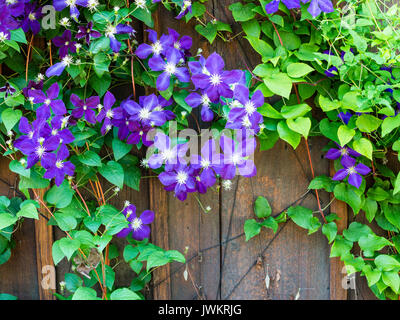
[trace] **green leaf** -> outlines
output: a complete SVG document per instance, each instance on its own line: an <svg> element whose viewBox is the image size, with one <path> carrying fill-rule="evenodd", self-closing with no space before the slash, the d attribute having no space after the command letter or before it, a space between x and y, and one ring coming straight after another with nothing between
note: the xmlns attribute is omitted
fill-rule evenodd
<svg viewBox="0 0 400 320"><path fill-rule="evenodd" d="M52 255L55 266L56 265L63 259L65 255L61 249L60 246L60 240L58 240L54 242L52 246Z"/></svg>
<svg viewBox="0 0 400 320"><path fill-rule="evenodd" d="M345 239L342 236L338 235L334 241L332 246L331 249L330 257L344 257L349 254L353 246L352 242Z"/></svg>
<svg viewBox="0 0 400 320"><path fill-rule="evenodd" d="M377 283L381 277L381 273L380 271L376 269L371 269L373 268L369 265L365 265L363 268L363 273L366 277L368 282L368 286L370 287Z"/></svg>
<svg viewBox="0 0 400 320"><path fill-rule="evenodd" d="M65 281L67 290L68 290L71 292L75 292L78 288L82 286L83 282L81 278L75 274L70 273L66 273L65 276Z"/></svg>
<svg viewBox="0 0 400 320"><path fill-rule="evenodd" d="M92 151L89 150L82 154L78 155L78 157L79 161L88 166L98 166L98 167L102 166L101 160L100 156L96 153Z"/></svg>
<svg viewBox="0 0 400 320"><path fill-rule="evenodd" d="M106 71L107 73L110 64L110 61L107 56L107 55L101 52L94 56L94 69L96 74L100 79Z"/></svg>
<svg viewBox="0 0 400 320"><path fill-rule="evenodd" d="M55 185L49 190L46 192L46 196L45 197L46 201L58 208L65 208L71 203L74 193L73 189L72 189L67 180L64 180L62 184L58 187Z"/></svg>
<svg viewBox="0 0 400 320"><path fill-rule="evenodd" d="M12 172L16 173L25 177L30 178L30 169L26 169L18 160L13 160L9 163L9 167Z"/></svg>
<svg viewBox="0 0 400 320"><path fill-rule="evenodd" d="M378 236L372 233L369 233L371 234L361 236L358 241L361 249L364 252L364 256L368 257L372 257L373 256L375 251L379 251L380 250L386 246L393 246L393 244L389 241L383 237Z"/></svg>
<svg viewBox="0 0 400 320"><path fill-rule="evenodd" d="M63 231L69 231L75 229L77 225L77 221L76 218L67 213L59 211L58 211L54 213L54 217L59 228Z"/></svg>
<svg viewBox="0 0 400 320"><path fill-rule="evenodd" d="M364 210L367 220L371 223L374 218L378 208L377 206L377 202L375 200L368 198L366 198L364 203L362 207L362 210Z"/></svg>
<svg viewBox="0 0 400 320"><path fill-rule="evenodd" d="M399 172L394 183L394 188L393 195L398 194L396 193L400 192L400 172Z"/></svg>
<svg viewBox="0 0 400 320"><path fill-rule="evenodd" d="M100 298L97 298L97 294L95 290L91 288L85 287L79 287L76 291L72 297L72 300L100 300Z"/></svg>
<svg viewBox="0 0 400 320"><path fill-rule="evenodd" d="M381 127L382 129L382 137L384 137L395 129L399 127L400 127L400 114L394 117L386 117L383 122Z"/></svg>
<svg viewBox="0 0 400 320"><path fill-rule="evenodd" d="M242 22L242 28L244 32L245 32L247 36L253 37L258 39L260 37L261 29L260 25L258 21L254 19L244 22Z"/></svg>
<svg viewBox="0 0 400 320"><path fill-rule="evenodd" d="M303 63L292 63L288 65L287 69L287 73L290 77L295 78L299 78L304 76L308 74L314 70L314 68L313 68L307 64Z"/></svg>
<svg viewBox="0 0 400 320"><path fill-rule="evenodd" d="M102 77L100 78L95 74L94 74L90 77L89 82L90 86L95 90L100 97L101 97L106 93L109 88L111 84L111 77L109 73L104 73Z"/></svg>
<svg viewBox="0 0 400 320"><path fill-rule="evenodd" d="M291 119L287 119L286 123L290 129L302 135L306 138L308 137L309 132L311 128L311 121L309 118L305 117L297 117L299 118Z"/></svg>
<svg viewBox="0 0 400 320"><path fill-rule="evenodd" d="M308 185L308 189L324 189L328 192L332 192L334 187L334 182L330 177L323 175L315 177L312 181L311 180L309 187Z"/></svg>
<svg viewBox="0 0 400 320"><path fill-rule="evenodd" d="M288 99L290 95L292 87L292 82L290 78L284 73L277 73L275 74L271 74L270 76L266 77L263 79L266 86L274 93Z"/></svg>
<svg viewBox="0 0 400 320"><path fill-rule="evenodd" d="M13 128L18 122L22 116L22 113L19 109L15 110L11 108L6 108L1 114L1 119L5 126L7 131L11 131Z"/></svg>
<svg viewBox="0 0 400 320"><path fill-rule="evenodd" d="M17 297L10 294L2 293L0 293L0 300L15 300L19 299Z"/></svg>
<svg viewBox="0 0 400 320"><path fill-rule="evenodd" d="M25 33L22 29L23 28L17 28L19 29L11 30L10 31L10 40L22 43L27 44L27 42L26 38Z"/></svg>
<svg viewBox="0 0 400 320"><path fill-rule="evenodd" d="M285 121L280 121L277 126L277 130L280 138L287 142L295 149L296 149L299 144L301 140L301 136L299 133L295 132L290 129L289 128Z"/></svg>
<svg viewBox="0 0 400 320"><path fill-rule="evenodd" d="M237 2L232 4L228 7L232 12L233 17L235 21L239 22L246 21L250 20L254 18L256 14L253 10L256 6L255 4L251 3L244 5L240 2Z"/></svg>
<svg viewBox="0 0 400 320"><path fill-rule="evenodd" d="M368 226L358 222L352 222L348 228L343 231L343 236L348 240L354 242L358 242L361 236L367 236L372 233L372 231Z"/></svg>
<svg viewBox="0 0 400 320"><path fill-rule="evenodd" d="M271 216L259 224L263 227L269 228L273 230L273 231L275 234L278 229L278 222Z"/></svg>
<svg viewBox="0 0 400 320"><path fill-rule="evenodd" d="M382 272L382 278L383 282L387 285L390 286L395 293L398 293L400 285L400 280L399 275L397 271L393 271L389 272Z"/></svg>
<svg viewBox="0 0 400 320"><path fill-rule="evenodd" d="M118 139L113 139L112 143L112 147L114 154L115 160L117 161L122 158L132 150L133 145L127 144L122 141Z"/></svg>
<svg viewBox="0 0 400 320"><path fill-rule="evenodd" d="M334 189L334 194L337 199L341 201L343 201L350 205L356 215L359 211L360 211L362 203L362 199L360 193L360 191L356 188L346 183L341 183L337 185L336 185Z"/></svg>
<svg viewBox="0 0 400 320"><path fill-rule="evenodd" d="M400 268L400 262L391 256L383 254L378 256L375 259L375 263L377 267L380 271L386 271L399 270Z"/></svg>
<svg viewBox="0 0 400 320"><path fill-rule="evenodd" d="M18 211L17 216L18 217L24 217L28 218L39 219L37 209L35 205L31 202L25 203L23 202L21 205L21 209Z"/></svg>
<svg viewBox="0 0 400 320"><path fill-rule="evenodd" d="M155 251L155 252L151 254L148 258L147 263L147 272L152 268L162 266L170 262L170 259L161 251Z"/></svg>
<svg viewBox="0 0 400 320"><path fill-rule="evenodd" d="M266 42L256 37L248 35L248 36L243 37L248 40L252 48L260 54L263 62L267 62L270 59L274 57L274 49ZM291 80L288 78L287 78L287 79ZM273 91L272 88L271 91Z"/></svg>
<svg viewBox="0 0 400 320"><path fill-rule="evenodd" d="M196 25L195 28L196 31L207 39L210 43L210 44L215 40L217 33L217 29L216 25L210 22L205 26L203 26L199 24Z"/></svg>
<svg viewBox="0 0 400 320"><path fill-rule="evenodd" d="M254 211L257 217L260 218L266 218L271 215L272 211L272 210L267 199L264 197L260 196L258 196L255 202Z"/></svg>
<svg viewBox="0 0 400 320"><path fill-rule="evenodd" d="M123 257L126 262L128 262L134 259L138 256L139 252L139 250L137 246L128 245L124 248Z"/></svg>
<svg viewBox="0 0 400 320"><path fill-rule="evenodd" d="M73 239L71 239L66 237L59 240L59 247L64 254L67 258L69 261L71 257L78 249L79 249L81 244L79 240Z"/></svg>
<svg viewBox="0 0 400 320"><path fill-rule="evenodd" d="M350 129L347 125L341 125L338 130L337 134L340 142L340 144L342 147L352 140L355 134L355 130L354 129Z"/></svg>
<svg viewBox="0 0 400 320"><path fill-rule="evenodd" d="M0 215L0 230L5 228L9 226L14 224L18 219L18 218L10 213L6 212L1 212Z"/></svg>
<svg viewBox="0 0 400 320"><path fill-rule="evenodd" d="M127 288L120 288L111 293L110 298L112 300L142 300L142 298L136 293Z"/></svg>
<svg viewBox="0 0 400 320"><path fill-rule="evenodd" d="M249 219L248 221L247 219L244 225L244 230L247 242L249 240L260 233L261 229L261 225L254 219Z"/></svg>
<svg viewBox="0 0 400 320"><path fill-rule="evenodd" d="M335 238L337 234L337 226L335 222L329 222L331 223L324 224L322 228L322 232L327 238L329 243L331 243Z"/></svg>
<svg viewBox="0 0 400 320"><path fill-rule="evenodd" d="M373 146L371 142L367 139L366 138L362 138L353 142L353 146L354 150L358 152L363 155L372 160Z"/></svg>
<svg viewBox="0 0 400 320"><path fill-rule="evenodd" d="M362 114L361 116L357 117L356 124L358 128L359 128L361 132L370 132L374 131L378 129L382 122L382 120L378 118L368 114Z"/></svg>
<svg viewBox="0 0 400 320"><path fill-rule="evenodd" d="M319 105L323 111L327 112L330 111L335 110L341 107L341 103L340 102L336 100L332 101L332 100L321 95L319 97Z"/></svg>
<svg viewBox="0 0 400 320"><path fill-rule="evenodd" d="M318 218L313 216L313 214L312 210L301 206L297 206L293 207L290 207L287 211L288 216L292 219L292 221L301 227L306 229L309 231L308 234L311 234L315 232L320 228L321 224L318 219Z"/></svg>
<svg viewBox="0 0 400 320"><path fill-rule="evenodd" d="M110 161L106 164L99 168L99 173L107 180L121 189L123 188L124 180L124 171L121 165L118 163L114 161Z"/></svg>
<svg viewBox="0 0 400 320"><path fill-rule="evenodd" d="M302 104L293 105L287 106L288 105L283 106L281 110L281 114L285 119L289 119L294 118L301 117L308 113L310 110L311 112L311 107L307 104L306 103L302 103Z"/></svg>

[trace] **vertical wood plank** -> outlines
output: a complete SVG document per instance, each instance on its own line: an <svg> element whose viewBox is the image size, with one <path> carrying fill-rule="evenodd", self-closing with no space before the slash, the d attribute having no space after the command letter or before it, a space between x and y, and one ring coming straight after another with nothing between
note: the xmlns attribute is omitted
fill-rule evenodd
<svg viewBox="0 0 400 320"><path fill-rule="evenodd" d="M150 207L155 213L155 219L152 228L152 239L153 243L162 248L168 251L169 247L168 208L168 198L167 193L162 186L158 179L150 179L149 186ZM158 284L157 286L153 288L153 295L155 300L166 300L171 299L171 288L170 269L170 265L168 264L154 271L153 276L153 283Z"/></svg>
<svg viewBox="0 0 400 320"><path fill-rule="evenodd" d="M38 285L40 300L55 300L55 296L53 294L56 288L46 287L52 285L45 280L52 281L51 277L56 278L56 274L52 275L53 269L55 272L52 256L53 232L53 227L47 224L47 220L43 217L39 215L39 219L35 221L36 256ZM36 189L35 191L39 198L43 200L46 189ZM48 212L45 209L43 205L42 204L38 212L50 219ZM50 278L43 279L46 275Z"/></svg>
<svg viewBox="0 0 400 320"><path fill-rule="evenodd" d="M334 258L330 258L330 300L347 300L348 296L348 290L344 289L342 284L343 278L347 275L343 272L344 264L338 256ZM346 203L338 200L335 200L331 205L331 212L337 214L340 219L337 223L338 229L338 233L342 233L344 229L346 229L348 225L348 209ZM332 176L335 172L333 162L331 161L330 168L330 172Z"/></svg>

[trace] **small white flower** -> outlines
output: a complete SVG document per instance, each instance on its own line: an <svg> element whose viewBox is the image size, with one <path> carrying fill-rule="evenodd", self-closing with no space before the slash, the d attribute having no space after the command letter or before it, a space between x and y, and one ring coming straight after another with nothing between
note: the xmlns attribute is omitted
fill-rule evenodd
<svg viewBox="0 0 400 320"><path fill-rule="evenodd" d="M124 204L124 208L128 207L130 205L130 201L126 200L125 200Z"/></svg>
<svg viewBox="0 0 400 320"><path fill-rule="evenodd" d="M120 9L120 7L116 6L114 8L114 12L117 13Z"/></svg>
<svg viewBox="0 0 400 320"><path fill-rule="evenodd" d="M63 17L65 18L62 18L59 22L60 25L65 27L69 27L70 25L70 21L67 17Z"/></svg>
<svg viewBox="0 0 400 320"><path fill-rule="evenodd" d="M0 33L0 42L5 42L3 41L8 40L9 37L7 33L1 32Z"/></svg>
<svg viewBox="0 0 400 320"><path fill-rule="evenodd" d="M185 118L187 114L187 112L186 111L182 111L181 114L182 118Z"/></svg>
<svg viewBox="0 0 400 320"><path fill-rule="evenodd" d="M22 165L24 166L26 163L26 159L25 158L21 158L19 161L21 164Z"/></svg>
<svg viewBox="0 0 400 320"><path fill-rule="evenodd" d="M120 192L120 188L119 187L115 187L113 190L115 194L116 193Z"/></svg>
<svg viewBox="0 0 400 320"><path fill-rule="evenodd" d="M223 180L222 183L222 187L226 190L231 190L232 186L232 181L230 180Z"/></svg>
<svg viewBox="0 0 400 320"><path fill-rule="evenodd" d="M135 0L135 5L139 8L143 9L147 9L146 4L146 0Z"/></svg>
<svg viewBox="0 0 400 320"><path fill-rule="evenodd" d="M96 11L99 4L100 3L96 0L89 0L87 5L87 9L88 8L90 12Z"/></svg>
<svg viewBox="0 0 400 320"><path fill-rule="evenodd" d="M140 166L144 168L149 168L148 161L148 159L144 158L140 161Z"/></svg>
<svg viewBox="0 0 400 320"><path fill-rule="evenodd" d="M209 206L208 206L205 208L207 212L211 211L213 209Z"/></svg>
<svg viewBox="0 0 400 320"><path fill-rule="evenodd" d="M8 137L12 137L14 134L10 129L7 133L7 135Z"/></svg>
<svg viewBox="0 0 400 320"><path fill-rule="evenodd" d="M44 80L44 75L40 73L39 73L36 78L37 83L38 82L42 80Z"/></svg>
<svg viewBox="0 0 400 320"><path fill-rule="evenodd" d="M79 51L79 50L82 46L80 43L76 43L75 46L78 51Z"/></svg>

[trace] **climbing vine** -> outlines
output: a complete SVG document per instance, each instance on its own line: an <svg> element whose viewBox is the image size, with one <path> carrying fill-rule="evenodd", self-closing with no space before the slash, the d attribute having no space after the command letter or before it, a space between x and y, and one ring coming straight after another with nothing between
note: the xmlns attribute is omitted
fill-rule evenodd
<svg viewBox="0 0 400 320"><path fill-rule="evenodd" d="M280 138L296 149L303 138L306 144L313 179L308 188L315 194L318 204L317 212L301 206L292 206L275 217L266 198L259 197L254 204L255 217L243 225L247 240L259 234L264 226L276 232L280 224L290 219L311 234L321 229L331 245L331 257L340 257L350 273L359 272L366 277L371 290L380 298L398 299L400 292L399 230L400 226L400 174L391 169L398 159L400 112L398 5L381 0L359 0L339 1L333 6L330 0L241 1L231 4L228 9L242 30L234 35L232 25L207 10L207 1L93 0L64 1L0 1L0 59L2 66L0 85L1 145L3 156L10 159L10 170L19 175L19 198L0 198L0 263L5 263L11 255L13 230L26 218L45 219L65 232L65 237L54 242L52 252L55 265L65 258L73 262L75 272L66 274L58 299L144 299L143 291L155 269L173 261L185 263L185 255L174 250L167 251L150 243L150 227L157 213L150 210L139 212L135 205L126 201L115 208L110 201L126 187L139 191L141 179L158 178L165 188L183 202L192 193L205 213L209 211L197 197L197 193L214 192L221 186L229 190L235 176L252 177L258 173L252 157L259 141L261 151L271 149ZM223 59L217 52L204 57L199 49L193 48L192 39L169 28L167 34L156 34L152 14L160 5L175 13L176 18L196 22L195 29L211 43L217 39L231 42L243 37L260 56L260 63L252 70L227 70ZM330 204L323 207L319 197L324 191L349 205L354 215L362 214L381 230L354 221L342 232L338 232L336 214L328 211ZM315 135L328 138L324 161L333 160L336 173L332 177L315 175L307 140ZM122 261L128 264L136 274L130 287L116 289L114 267ZM138 20L147 26L145 41L139 43L133 25ZM204 139L197 117L191 112L200 107L201 122L211 129L212 134ZM111 242L114 237L126 238L127 242L122 257ZM187 134L193 119L196 132ZM192 152L198 140L202 137L201 146ZM38 189L46 189L44 197L39 196Z"/></svg>

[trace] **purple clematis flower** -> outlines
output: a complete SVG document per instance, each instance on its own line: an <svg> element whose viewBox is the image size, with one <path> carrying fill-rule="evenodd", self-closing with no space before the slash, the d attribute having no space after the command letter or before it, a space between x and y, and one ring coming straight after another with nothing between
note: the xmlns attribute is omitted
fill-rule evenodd
<svg viewBox="0 0 400 320"><path fill-rule="evenodd" d="M182 0L181 9L181 10L176 19L180 19L184 16L189 12L192 12L192 4L191 0Z"/></svg>
<svg viewBox="0 0 400 320"><path fill-rule="evenodd" d="M139 97L139 104L132 100L125 100L122 104L121 102L121 106L130 116L131 114L130 120L139 121L142 125L147 126L162 126L166 122L166 118L163 111L159 111L154 109L159 105L158 97L154 94L147 96L143 96Z"/></svg>
<svg viewBox="0 0 400 320"><path fill-rule="evenodd" d="M53 153L49 153L42 161L42 164L46 171L43 176L44 178L49 179L55 179L55 185L60 186L64 180L65 175L72 176L74 175L75 167L70 161L64 161L68 158L69 154L68 148L64 145L61 145L60 149L58 150L57 155Z"/></svg>
<svg viewBox="0 0 400 320"><path fill-rule="evenodd" d="M136 145L140 143L140 141L147 147L151 146L154 142L152 140L148 140L147 138L147 134L151 129L152 131L152 127L143 125L139 122L133 122L129 127L129 128L131 132L127 139L127 144L132 144Z"/></svg>
<svg viewBox="0 0 400 320"><path fill-rule="evenodd" d="M73 94L72 94L70 98L72 104L76 107L72 112L71 115L77 119L81 119L84 116L86 120L90 123L95 124L96 122L95 112L93 109L97 108L100 103L100 100L98 96L94 96L90 97L85 100L80 99L77 95Z"/></svg>
<svg viewBox="0 0 400 320"><path fill-rule="evenodd" d="M70 130L66 128L68 121L69 116L65 117L61 116L56 116L51 119L51 136L57 137L59 139L59 143L62 144L66 145L73 142L75 139L73 135Z"/></svg>
<svg viewBox="0 0 400 320"><path fill-rule="evenodd" d="M9 14L10 16L17 17L21 16L24 12L25 4L29 2L29 0L11 0L7 1L2 1L2 5L5 5L8 10L9 10Z"/></svg>
<svg viewBox="0 0 400 320"><path fill-rule="evenodd" d="M40 29L40 24L39 20L42 16L41 7L37 8L35 3L29 3L25 5L24 12L24 16L21 22L21 26L23 30L26 34L30 29L34 35L35 34L39 33Z"/></svg>
<svg viewBox="0 0 400 320"><path fill-rule="evenodd" d="M121 140L125 140L128 136L132 127L133 129L136 125L136 121L130 119L131 117L122 106L126 103L126 100L122 101L121 106L114 109L113 110L113 115L112 124L116 127L118 127L118 138Z"/></svg>
<svg viewBox="0 0 400 320"><path fill-rule="evenodd" d="M257 171L254 162L249 157L254 153L256 146L256 140L250 134L249 136L247 130L237 130L236 137L237 142L224 135L221 136L220 143L222 149L224 153L223 156L223 167L220 173L223 179L230 180L234 178L236 174L236 170L238 169L240 175L246 177L250 177L255 176Z"/></svg>
<svg viewBox="0 0 400 320"><path fill-rule="evenodd" d="M134 29L130 26L129 25L119 24L116 26L109 24L111 25L108 25L105 32L105 36L109 38L110 40L110 47L112 51L116 53L120 51L121 46L121 42L118 41L115 36L117 34L130 34L134 33Z"/></svg>
<svg viewBox="0 0 400 320"><path fill-rule="evenodd" d="M168 166L175 165L179 163L185 163L184 157L188 149L188 144L180 144L173 146L170 138L166 135L162 133L157 133L154 139L154 148L158 149L158 153L153 155L149 158L148 163L149 167L153 169L159 169L164 163Z"/></svg>
<svg viewBox="0 0 400 320"><path fill-rule="evenodd" d="M348 183L357 188L359 188L362 182L362 175L366 175L372 170L364 164L360 163L356 165L356 160L350 157L344 157L341 159L341 163L344 168L339 170L335 174L332 179L337 181L344 180L348 175Z"/></svg>
<svg viewBox="0 0 400 320"><path fill-rule="evenodd" d="M171 28L168 28L169 35L171 35L173 43L173 47L182 53L182 58L191 56L190 50L192 46L192 38L189 36L182 36L180 39L180 36L178 32Z"/></svg>
<svg viewBox="0 0 400 320"><path fill-rule="evenodd" d="M228 118L227 128L236 129L243 129L241 128L252 129L256 133L258 133L260 129L260 124L264 121L262 116L258 111L257 113L257 108L261 107L264 103L264 97L263 93L259 90L255 91L250 100L249 95L249 89L246 87L241 85L237 85L234 91L234 98L238 100L243 107L235 107L231 109L229 113Z"/></svg>
<svg viewBox="0 0 400 320"><path fill-rule="evenodd" d="M205 90L212 103L213 102L218 102L221 97L232 98L233 96L233 91L230 89L229 84L235 83L242 75L241 71L237 70L228 71L224 71L224 62L221 56L216 53L212 53L206 60L204 73L192 75L192 81L196 88L199 88Z"/></svg>
<svg viewBox="0 0 400 320"><path fill-rule="evenodd" d="M16 91L17 90L13 87L7 82L6 83L3 87L0 88L0 92L5 92L4 98L7 98L9 94L10 95L13 95Z"/></svg>
<svg viewBox="0 0 400 320"><path fill-rule="evenodd" d="M160 55L164 55L171 46L173 46L173 38L169 35L162 35L158 41L158 36L156 31L152 30L145 30L148 32L149 36L148 35L149 40L152 44L151 45L144 43L139 45L135 52L136 55L141 59L145 59L152 54L157 56Z"/></svg>
<svg viewBox="0 0 400 320"><path fill-rule="evenodd" d="M339 144L335 143L337 146L337 148L333 148L329 149L325 156L325 158L332 160L335 160L340 158L341 157L348 157L352 156L355 157L359 157L362 155L361 154L350 148L346 146L342 147Z"/></svg>
<svg viewBox="0 0 400 320"><path fill-rule="evenodd" d="M187 96L185 100L187 104L193 108L197 108L200 104L202 106L201 113L201 117L202 121L207 122L208 122L212 121L214 117L214 113L210 107L211 103L211 101L206 92L201 95L195 92L192 92Z"/></svg>
<svg viewBox="0 0 400 320"><path fill-rule="evenodd" d="M85 38L85 40L88 46L90 43L90 39L93 38L97 38L101 37L101 33L95 30L93 30L93 22L91 21L85 26L79 26L79 28L78 33L74 36L78 39Z"/></svg>
<svg viewBox="0 0 400 320"><path fill-rule="evenodd" d="M205 66L206 60L201 54L198 56L198 60L194 61L190 61L189 60L188 65L191 71L192 75L197 74L206 74L208 73L206 68Z"/></svg>
<svg viewBox="0 0 400 320"><path fill-rule="evenodd" d="M72 63L72 58L70 55L66 55L66 56L62 58L62 61L55 64L47 69L45 74L46 74L47 77L55 76L59 76L62 74L66 67L69 67Z"/></svg>
<svg viewBox="0 0 400 320"><path fill-rule="evenodd" d="M216 182L216 173L221 172L222 166L222 158L221 154L216 152L215 140L211 139L205 143L201 149L201 155L191 155L191 164L194 169L201 170L200 174L196 175L196 183L200 189L199 191L204 189L203 187L207 188L213 186Z"/></svg>
<svg viewBox="0 0 400 320"><path fill-rule="evenodd" d="M0 4L0 36L2 40L2 41L11 39L10 38L10 30L14 30L20 27L20 23L13 18L14 17L18 16L22 13L24 8L22 8L21 12L17 14L13 14L13 11L11 10L11 6L6 5L6 3L2 2Z"/></svg>
<svg viewBox="0 0 400 320"><path fill-rule="evenodd" d="M278 11L279 3L282 1L283 4L289 9L300 8L300 0L273 0L272 1L265 5L266 12L269 14L270 14L274 13Z"/></svg>
<svg viewBox="0 0 400 320"><path fill-rule="evenodd" d="M65 30L63 34L60 36L56 37L52 40L55 46L60 48L59 51L60 57L61 59L65 57L68 53L69 50L72 54L76 52L76 42L71 41L71 36L72 38L71 31L69 30Z"/></svg>
<svg viewBox="0 0 400 320"><path fill-rule="evenodd" d="M160 95L159 97L158 95L158 104L154 110L155 111L162 111L166 119L166 121L172 120L176 118L176 115L170 110L165 109L165 107L167 107L173 104L173 99L171 98L168 100L167 100Z"/></svg>
<svg viewBox="0 0 400 320"><path fill-rule="evenodd" d="M172 166L168 166L168 170L160 174L159 177L160 182L164 185L165 190L170 191L174 190L176 197L181 201L186 200L188 192L194 192L196 188L195 177L194 178L195 172L194 167L179 163Z"/></svg>
<svg viewBox="0 0 400 320"><path fill-rule="evenodd" d="M43 90L43 80L38 81L40 82L36 82L29 79L28 86L22 89L22 90L23 95L27 98L30 98L29 93L29 91L39 90Z"/></svg>
<svg viewBox="0 0 400 320"><path fill-rule="evenodd" d="M39 121L37 120L33 122L32 126L29 125L29 122L24 120L25 121L20 122L19 128L21 132L29 132L29 136L23 136L19 138L15 141L14 146L27 156L27 170L33 166L39 161L44 159L49 156L50 152L51 152L57 149L59 145L59 138L54 136L50 136L51 129L48 124L44 121Z"/></svg>
<svg viewBox="0 0 400 320"><path fill-rule="evenodd" d="M101 122L104 120L101 130L102 135L105 135L112 127L112 120L114 116L114 111L111 107L115 104L116 100L114 96L111 92L107 91L105 94L103 104L99 113L96 118L97 122Z"/></svg>
<svg viewBox="0 0 400 320"><path fill-rule="evenodd" d="M321 12L329 13L334 11L334 9L331 0L311 0L310 5L307 10L314 18L321 14ZM301 2L306 3L309 1L307 0Z"/></svg>
<svg viewBox="0 0 400 320"><path fill-rule="evenodd" d="M31 90L28 92L29 96L33 98L33 102L43 104L36 110L38 118L42 118L47 119L50 117L50 107L55 115L64 115L67 111L63 101L61 99L57 99L60 89L58 83L53 83L49 88L46 93L46 94L39 90Z"/></svg>
<svg viewBox="0 0 400 320"><path fill-rule="evenodd" d="M67 7L71 8L70 9L70 17L76 21L80 14L78 9L77 6L81 6L86 7L88 1L86 0L53 0L53 4L56 11L61 11Z"/></svg>
<svg viewBox="0 0 400 320"><path fill-rule="evenodd" d="M158 55L154 55L148 62L150 69L154 71L163 71L157 78L156 86L159 91L163 91L167 90L170 85L171 80L172 76L177 77L180 82L186 82L186 83L190 81L190 76L188 70L184 67L177 67L180 63L181 55L179 51L175 49L172 49L167 52L165 60Z"/></svg>
<svg viewBox="0 0 400 320"><path fill-rule="evenodd" d="M123 213L126 217L129 224L128 228L125 228L118 233L116 237L126 238L132 231L132 236L135 240L140 241L144 240L145 238L149 238L151 230L149 226L154 220L155 215L153 211L145 210L138 218L136 215L136 207L133 205L128 205L123 211Z"/></svg>

